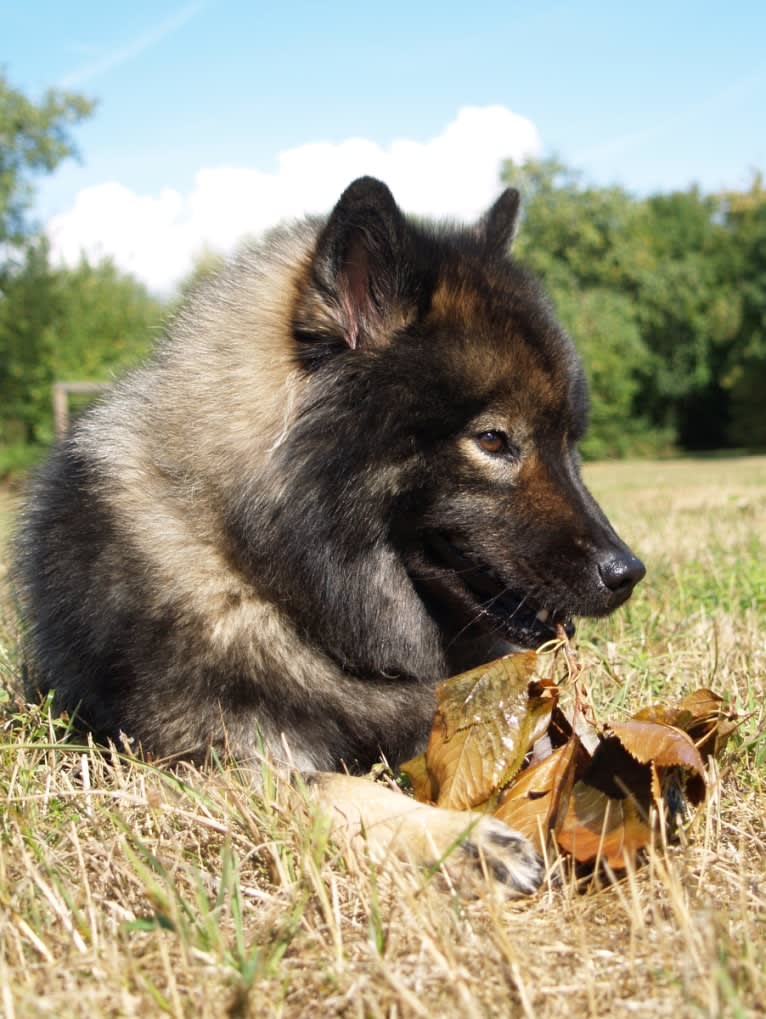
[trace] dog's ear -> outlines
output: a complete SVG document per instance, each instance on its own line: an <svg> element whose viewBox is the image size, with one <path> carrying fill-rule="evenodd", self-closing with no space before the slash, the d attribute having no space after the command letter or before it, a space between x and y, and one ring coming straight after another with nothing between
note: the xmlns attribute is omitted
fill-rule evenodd
<svg viewBox="0 0 766 1019"><path fill-rule="evenodd" d="M505 254L509 250L517 229L520 210L520 192L514 188L506 188L478 223L477 230L480 239L487 249L494 254Z"/></svg>
<svg viewBox="0 0 766 1019"><path fill-rule="evenodd" d="M325 299L332 307L343 337L349 348L382 346L386 343L394 325L402 320L403 302L401 287L407 230L406 222L387 185L371 177L363 177L354 181L343 193L320 234L314 258L313 277Z"/></svg>

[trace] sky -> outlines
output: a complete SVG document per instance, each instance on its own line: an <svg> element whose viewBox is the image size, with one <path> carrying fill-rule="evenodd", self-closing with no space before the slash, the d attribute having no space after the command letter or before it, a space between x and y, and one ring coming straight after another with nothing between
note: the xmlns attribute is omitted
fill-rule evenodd
<svg viewBox="0 0 766 1019"><path fill-rule="evenodd" d="M388 0L384 3L134 0L129 4L29 0L24 4L1 2L0 66L13 86L38 99L48 87L78 91L98 101L94 115L73 131L81 155L38 183L34 214L51 238L55 258L68 262L107 255L158 292L169 292L205 248L228 253L243 235L258 233L281 219L327 211L353 177L369 172L387 181L405 211L472 220L498 195L502 159L553 156L582 172L584 180L644 194L699 185L704 191L748 187L755 169L766 170L766 3L747 0L645 0L639 5L604 0L440 3Z"/></svg>

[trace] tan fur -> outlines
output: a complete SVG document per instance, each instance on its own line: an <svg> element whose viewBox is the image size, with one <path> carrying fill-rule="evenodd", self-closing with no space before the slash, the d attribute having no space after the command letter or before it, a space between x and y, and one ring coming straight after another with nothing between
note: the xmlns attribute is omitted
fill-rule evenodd
<svg viewBox="0 0 766 1019"><path fill-rule="evenodd" d="M93 414L75 437L77 444L111 479L102 492L119 524L151 567L154 582L145 595L184 606L187 613L197 617L213 652L239 644L254 674L269 668L280 670L309 697L319 689L340 714L358 695L358 683L303 638L286 615L244 580L222 553L216 492L273 454L290 424L292 410L306 378L296 370L286 324L291 320L296 291L306 276L315 237L285 233L244 272L239 273L221 302L220 285L210 305L204 290L184 313L166 355L171 358L171 371L161 376L142 368L117 386L117 399ZM371 710L395 726L405 703L394 690L371 685L364 696ZM230 721L219 737L241 761L251 758L256 741L254 732ZM297 742L289 731L272 731L261 723L258 743L274 760L289 763L284 749ZM162 740L181 756L193 742L185 727L185 714L164 721ZM289 764L304 769L331 765L318 755L309 760L292 749ZM183 367L194 358L208 369L191 377ZM142 407L150 386L154 405L148 418ZM423 708L424 722L431 711L427 698ZM220 399L211 400L211 385L217 388ZM227 309L226 321L221 320L221 304ZM173 359L178 359L178 376L173 370Z"/></svg>
<svg viewBox="0 0 766 1019"><path fill-rule="evenodd" d="M270 249L270 261L260 255L247 272L239 272L223 302L228 317L222 322L220 289L210 301L204 288L184 313L167 356L178 361L178 370L159 376L142 368L117 386L118 399L94 414L75 438L87 456L99 463L112 483L104 486L104 496L116 518L159 579L148 592L184 606L206 626L211 647L225 647L249 634L246 644L256 671L265 656L289 664L293 677L310 689L316 682L332 687L342 681L342 673L327 660L319 671L315 648L307 649L287 618L269 601L257 597L222 555L220 540L221 521L216 514L216 490L270 455L287 429L302 378L294 366L285 323L290 320L296 287L309 266L314 236L284 234ZM279 758L283 747L282 733L261 732L268 751ZM252 734L229 731L225 737L236 749L252 743ZM207 369L191 376L184 368L191 357ZM150 386L154 390L151 416L141 409ZM211 383L220 391L220 401L210 400ZM311 767L311 761L295 761L297 766ZM136 422L145 421L145 427L137 431Z"/></svg>
<svg viewBox="0 0 766 1019"><path fill-rule="evenodd" d="M338 774L317 775L308 787L311 797L329 819L335 836L351 854L370 860L378 866L404 861L417 867L438 870L464 895L481 895L490 887L507 897L527 894L538 886L541 875L541 864L527 843L489 815L436 808L416 801L396 790L358 777Z"/></svg>

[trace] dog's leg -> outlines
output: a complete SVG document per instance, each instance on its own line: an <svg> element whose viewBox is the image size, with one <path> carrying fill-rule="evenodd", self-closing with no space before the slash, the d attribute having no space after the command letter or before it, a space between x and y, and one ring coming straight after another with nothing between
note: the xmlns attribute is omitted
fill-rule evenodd
<svg viewBox="0 0 766 1019"><path fill-rule="evenodd" d="M452 882L464 893L478 894L487 881L504 895L515 897L533 893L543 878L542 862L529 841L503 823L488 815L444 809L420 803L395 790L363 778L333 773L310 773L303 776L313 800L331 816L334 833L358 848L361 839L371 858L378 864L392 858L405 859L421 867L443 866Z"/></svg>

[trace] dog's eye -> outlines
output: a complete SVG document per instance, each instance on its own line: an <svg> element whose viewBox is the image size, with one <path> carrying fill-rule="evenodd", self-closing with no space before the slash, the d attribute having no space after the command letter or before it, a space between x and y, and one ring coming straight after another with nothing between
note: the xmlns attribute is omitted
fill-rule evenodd
<svg viewBox="0 0 766 1019"><path fill-rule="evenodd" d="M511 453L511 447L507 436L504 432L497 430L491 430L479 434L476 438L477 443L483 452L495 456L502 456Z"/></svg>

